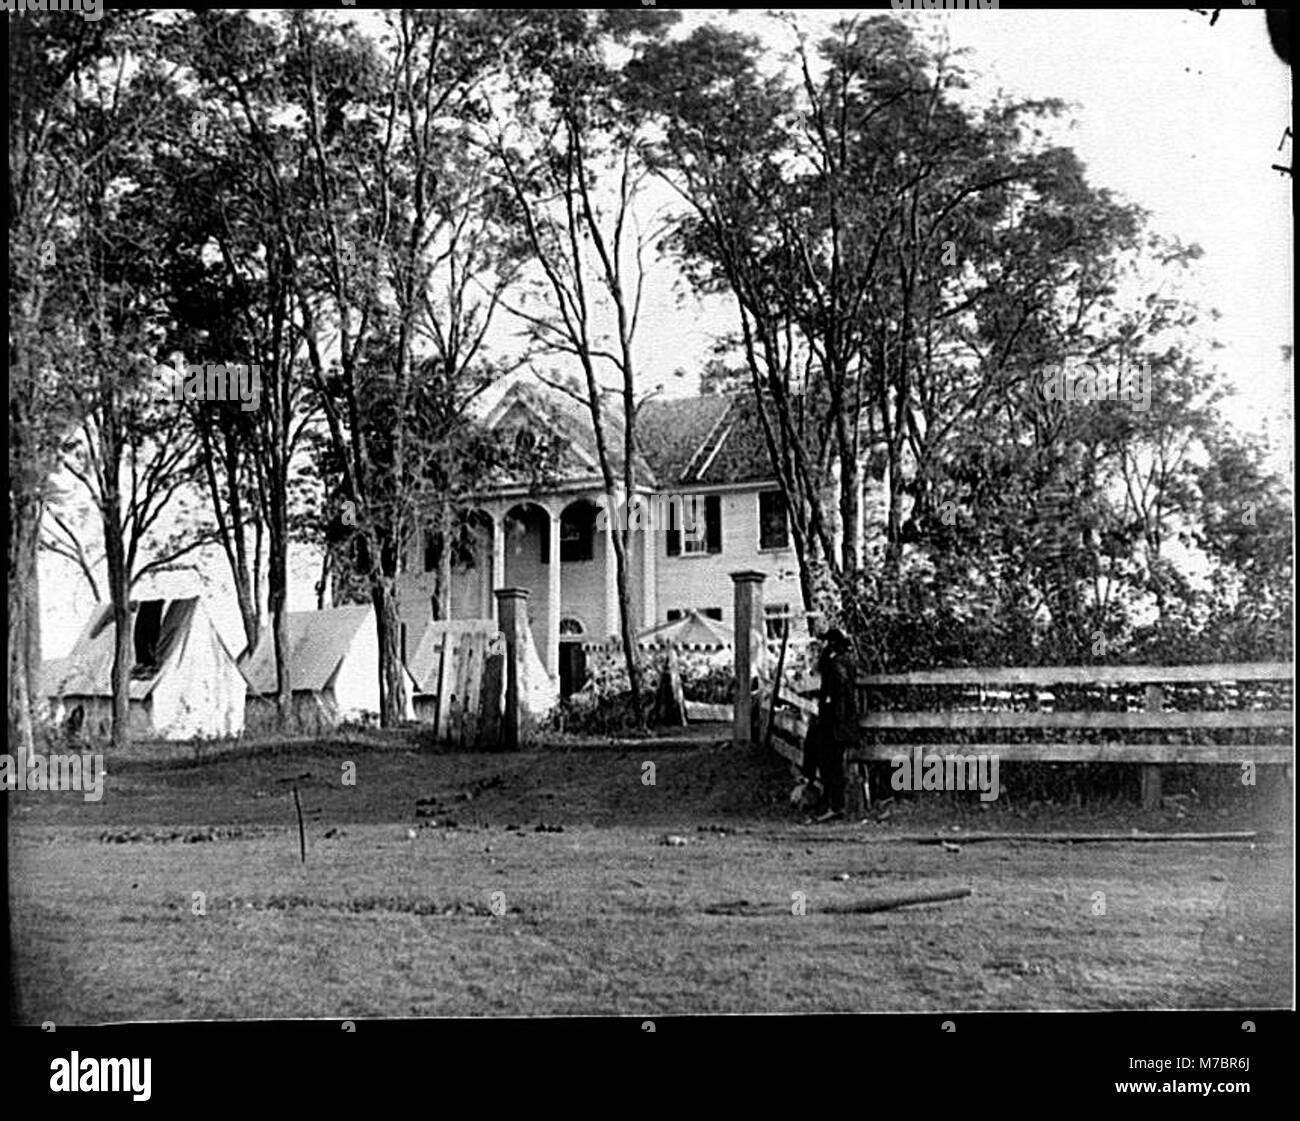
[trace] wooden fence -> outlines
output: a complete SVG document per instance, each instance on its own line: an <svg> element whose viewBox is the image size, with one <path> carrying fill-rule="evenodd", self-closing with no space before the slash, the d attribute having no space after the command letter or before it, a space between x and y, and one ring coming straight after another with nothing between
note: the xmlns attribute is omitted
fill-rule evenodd
<svg viewBox="0 0 1300 1121"><path fill-rule="evenodd" d="M435 738L456 748L471 749L498 746L502 729L502 708L505 677L506 644L495 623L476 621L460 621L430 624L408 666L417 683L414 705L416 718L435 727Z"/></svg>
<svg viewBox="0 0 1300 1121"><path fill-rule="evenodd" d="M1161 765L1173 763L1286 765L1290 774L1294 753L1291 689L1279 690L1268 683L1293 683L1294 667L1290 662L1155 667L1144 666L1043 667L940 670L859 678L860 744L845 756L848 764L889 760L919 748L923 755L996 754L1004 762L1131 763L1141 765L1142 800L1147 808L1160 804ZM811 699L797 695L781 698L773 729L787 741L782 752L793 757L792 745L801 743L817 707ZM956 732L952 742L934 742L935 733ZM765 715L770 691L758 699ZM1191 700L1197 707L1178 707Z"/></svg>

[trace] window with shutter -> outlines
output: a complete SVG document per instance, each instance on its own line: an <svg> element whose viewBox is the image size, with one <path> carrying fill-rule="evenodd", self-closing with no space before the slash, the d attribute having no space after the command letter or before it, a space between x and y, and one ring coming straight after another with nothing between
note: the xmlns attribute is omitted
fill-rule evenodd
<svg viewBox="0 0 1300 1121"><path fill-rule="evenodd" d="M789 547L789 534L785 498L780 490L761 491L758 496L760 532L760 549L781 549Z"/></svg>
<svg viewBox="0 0 1300 1121"><path fill-rule="evenodd" d="M710 495L705 498L706 546L707 553L718 554L722 552L722 538L721 495Z"/></svg>

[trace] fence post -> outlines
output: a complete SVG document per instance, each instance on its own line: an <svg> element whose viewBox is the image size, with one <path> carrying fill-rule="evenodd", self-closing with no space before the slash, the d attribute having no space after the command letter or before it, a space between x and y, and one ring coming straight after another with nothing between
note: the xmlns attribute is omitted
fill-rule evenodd
<svg viewBox="0 0 1300 1121"><path fill-rule="evenodd" d="M734 643L736 688L733 741L738 746L751 744L753 740L753 706L752 681L754 666L753 636L756 624L762 620L762 585L766 578L763 572L746 570L730 573L734 586Z"/></svg>
<svg viewBox="0 0 1300 1121"><path fill-rule="evenodd" d="M505 640L505 704L501 728L501 746L506 750L518 750L522 711L521 704L519 671L523 636L523 613L526 609L525 602L530 594L528 589L509 587L496 589L494 593L497 601L499 625Z"/></svg>
<svg viewBox="0 0 1300 1121"><path fill-rule="evenodd" d="M1162 776L1160 764L1142 764L1140 781L1142 809L1159 809L1162 801ZM1145 710L1149 713L1158 713L1163 711L1164 690L1159 684L1150 684L1146 686Z"/></svg>

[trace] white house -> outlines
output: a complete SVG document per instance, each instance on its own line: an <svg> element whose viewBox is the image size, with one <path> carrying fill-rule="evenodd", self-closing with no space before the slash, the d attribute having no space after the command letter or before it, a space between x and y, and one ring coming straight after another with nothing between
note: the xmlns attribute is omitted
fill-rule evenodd
<svg viewBox="0 0 1300 1121"><path fill-rule="evenodd" d="M618 614L613 536L627 498L609 518L590 416L584 406L558 392L523 382L513 385L486 419L489 426L513 439L525 460L533 450L550 465L531 478L501 476L486 480L470 508L461 511L462 542L455 550L439 550L432 529L414 542L398 582L403 616L411 634L419 634L430 619L494 618L494 589L511 586L529 588L528 617L542 662L565 695L580 684L581 643L604 640L618 632ZM734 598L731 572L756 569L768 576L761 594L773 633L786 613L802 621L798 563L791 539L782 493L773 480L761 427L745 395L720 395L647 402L639 409L635 502L641 529L633 534L628 562L636 631L680 618L690 610L731 627ZM608 402L607 443L617 473L622 474L622 417Z"/></svg>
<svg viewBox="0 0 1300 1121"><path fill-rule="evenodd" d="M129 686L129 726L132 737L177 740L240 735L244 726L247 681L222 640L201 600L197 598L140 600L131 604L132 638L134 657ZM106 604L95 611L69 655L44 666L45 689L54 719L64 721L80 707L83 731L93 737L108 737L112 725L112 669L116 644L112 608Z"/></svg>

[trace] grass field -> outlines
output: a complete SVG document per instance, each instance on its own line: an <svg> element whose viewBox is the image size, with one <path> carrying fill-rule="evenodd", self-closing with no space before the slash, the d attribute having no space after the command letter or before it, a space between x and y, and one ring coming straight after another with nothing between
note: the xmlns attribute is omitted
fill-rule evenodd
<svg viewBox="0 0 1300 1121"><path fill-rule="evenodd" d="M984 810L923 795L879 809L868 824L805 826L785 801L791 783L785 765L705 742L696 746L451 756L335 743L204 761L110 763L105 798L86 804L78 794L10 793L10 883L17 1018L22 1022L78 1023L150 1019L526 1014L1274 1007L1291 1005L1292 885L1291 815L1284 799L1145 814L1132 805L1073 808L1019 805L1009 797ZM1257 844L960 844L971 830L1120 830L1261 829ZM971 887L969 899L872 914L828 913L827 909L910 891ZM307 816L307 862L302 865L289 781L297 781ZM958 849L890 840L943 829ZM356 763L356 786L341 783L347 762ZM655 785L642 783L646 760L655 763Z"/></svg>

